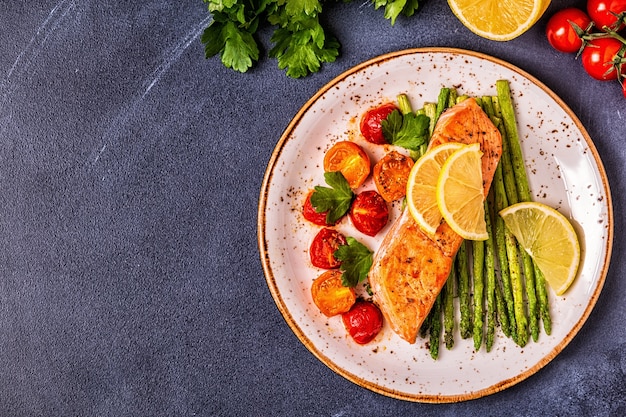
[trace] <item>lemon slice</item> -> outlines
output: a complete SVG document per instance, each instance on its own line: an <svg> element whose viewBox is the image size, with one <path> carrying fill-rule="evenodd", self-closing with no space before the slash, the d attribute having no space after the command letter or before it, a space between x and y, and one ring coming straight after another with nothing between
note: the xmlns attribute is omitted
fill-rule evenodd
<svg viewBox="0 0 626 417"><path fill-rule="evenodd" d="M507 227L534 261L544 275L546 280L557 295L562 295L570 286L576 276L580 260L580 248L577 235L572 225L565 216L553 208L539 202L523 202L509 206L499 212Z"/></svg>
<svg viewBox="0 0 626 417"><path fill-rule="evenodd" d="M423 230L431 235L435 233L442 220L442 216L437 203L436 192L437 183L441 169L444 163L451 154L466 145L455 142L450 142L434 147L417 160L410 172L407 183L407 206L414 219L420 226Z"/></svg>
<svg viewBox="0 0 626 417"><path fill-rule="evenodd" d="M516 38L532 27L539 19L550 4L550 0L447 0L450 8L460 21L470 30L480 36L494 41L506 41Z"/></svg>
<svg viewBox="0 0 626 417"><path fill-rule="evenodd" d="M472 240L486 240L488 236L485 219L483 185L481 160L482 152L478 143L474 143L469 145L465 145L450 155L442 167L437 183L436 196L439 208L444 219L455 232L465 239Z"/></svg>

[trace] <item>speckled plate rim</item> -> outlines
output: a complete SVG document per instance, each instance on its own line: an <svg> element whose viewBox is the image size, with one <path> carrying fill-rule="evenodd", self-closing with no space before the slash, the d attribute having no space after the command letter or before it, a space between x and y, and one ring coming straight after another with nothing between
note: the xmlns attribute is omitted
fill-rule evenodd
<svg viewBox="0 0 626 417"><path fill-rule="evenodd" d="M429 403L447 403L471 400L502 391L526 379L540 370L559 354L571 341L587 320L598 299L604 284L610 263L613 240L613 211L609 183L601 159L593 142L581 122L571 109L554 92L533 76L521 69L503 60L481 53L457 48L435 47L407 49L378 56L352 67L329 82L313 95L301 108L288 125L278 142L269 160L260 191L257 225L258 231L258 244L262 265L269 290L281 314L294 333L310 352L333 371L360 386L388 397L409 401ZM290 136L310 107L329 90L336 86L350 76L374 65L406 55L427 53L465 55L488 61L515 73L524 78L539 88L560 106L569 117L585 140L596 164L602 185L607 197L605 202L608 220L607 243L604 249L605 260L601 268L597 283L579 320L557 346L530 368L514 377L506 379L486 388L457 395L437 395L403 392L371 382L340 367L324 355L304 333L286 306L276 284L276 279L271 267L269 258L266 225L267 194L273 178L273 171Z"/></svg>

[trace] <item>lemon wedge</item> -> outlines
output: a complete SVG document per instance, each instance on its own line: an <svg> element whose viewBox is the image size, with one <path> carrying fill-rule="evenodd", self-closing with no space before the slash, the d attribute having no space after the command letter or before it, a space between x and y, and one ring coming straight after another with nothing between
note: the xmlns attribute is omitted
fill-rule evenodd
<svg viewBox="0 0 626 417"><path fill-rule="evenodd" d="M535 262L545 277L547 282L557 295L562 295L569 288L576 277L580 261L580 247L577 235L572 225L565 216L553 208L542 203L536 202L523 202L509 206L499 212L506 226L516 238L519 243Z"/></svg>
<svg viewBox="0 0 626 417"><path fill-rule="evenodd" d="M462 147L451 154L443 165L437 181L436 196L439 209L443 218L454 231L466 240L486 240L488 236L485 219L483 181L481 160L482 154L479 143L473 143Z"/></svg>

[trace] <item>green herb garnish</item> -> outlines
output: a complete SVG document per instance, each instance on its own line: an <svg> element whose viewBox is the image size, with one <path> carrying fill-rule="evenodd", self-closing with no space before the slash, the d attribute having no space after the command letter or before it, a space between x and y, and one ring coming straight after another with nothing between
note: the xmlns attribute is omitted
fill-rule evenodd
<svg viewBox="0 0 626 417"><path fill-rule="evenodd" d="M212 20L201 36L201 40L205 47L206 58L220 54L223 65L240 72L245 72L259 60L260 51L256 37L259 26L269 23L275 27L271 37L272 47L267 55L277 59L279 68L284 69L289 77L299 78L318 71L323 63L334 62L339 53L340 44L336 38L326 31L320 22L323 1L319 0L203 0L212 16ZM375 9L384 8L384 18L391 20L392 26L399 15L412 16L418 8L418 0L372 0Z"/></svg>
<svg viewBox="0 0 626 417"><path fill-rule="evenodd" d="M390 113L386 119L381 122L382 129L384 137L390 144L414 151L418 150L420 146L427 142L429 135L429 128L430 120L428 116L422 114L408 113L403 115L397 109Z"/></svg>
<svg viewBox="0 0 626 417"><path fill-rule="evenodd" d="M340 171L335 172L326 172L324 175L326 183L331 187L315 186L310 199L312 205L318 213L327 212L326 221L329 224L333 224L348 212L351 203L354 197L354 194L351 189L348 182Z"/></svg>
<svg viewBox="0 0 626 417"><path fill-rule="evenodd" d="M394 25L397 18L400 14L409 17L413 15L418 9L419 4L418 0L373 0L374 7L377 9L384 7L385 8L384 17L387 19L391 20L391 24Z"/></svg>
<svg viewBox="0 0 626 417"><path fill-rule="evenodd" d="M373 252L354 238L350 237L346 237L347 244L339 246L334 253L335 258L341 261L340 269L343 271L342 278L342 284L347 287L355 287L358 283L362 282L366 279L373 262Z"/></svg>

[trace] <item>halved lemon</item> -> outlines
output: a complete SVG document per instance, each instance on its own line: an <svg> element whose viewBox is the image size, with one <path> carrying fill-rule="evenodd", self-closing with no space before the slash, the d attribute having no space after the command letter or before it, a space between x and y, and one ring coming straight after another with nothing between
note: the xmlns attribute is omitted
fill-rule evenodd
<svg viewBox="0 0 626 417"><path fill-rule="evenodd" d="M550 4L550 0L447 0L450 8L460 21L470 30L480 36L494 41L506 41L516 38L532 27L539 19Z"/></svg>
<svg viewBox="0 0 626 417"><path fill-rule="evenodd" d="M545 277L547 282L557 295L562 295L570 286L576 277L580 261L580 247L577 235L572 225L565 216L553 208L542 203L536 202L522 202L510 206L500 211L500 215L504 220L506 226L516 238L520 244L535 262Z"/></svg>
<svg viewBox="0 0 626 417"><path fill-rule="evenodd" d="M406 197L407 197L407 206L414 219L420 226L423 230L431 235L435 233L442 220L442 216L437 203L436 191L437 183L442 166L450 155L465 145L455 142L449 142L432 148L416 161L408 177Z"/></svg>
<svg viewBox="0 0 626 417"><path fill-rule="evenodd" d="M472 240L486 240L488 236L485 219L483 181L481 160L482 154L479 143L473 143L462 147L450 155L442 167L437 183L436 196L439 208L444 219L455 232L465 239Z"/></svg>

